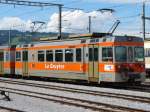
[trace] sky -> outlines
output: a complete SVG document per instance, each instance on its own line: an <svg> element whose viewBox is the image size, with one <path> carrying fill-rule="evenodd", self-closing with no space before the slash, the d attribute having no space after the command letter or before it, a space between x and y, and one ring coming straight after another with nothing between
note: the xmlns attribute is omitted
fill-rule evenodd
<svg viewBox="0 0 150 112"><path fill-rule="evenodd" d="M141 35L142 29L142 19L141 21L142 5L143 1L145 1L146 5L146 16L150 18L150 0L27 0L25 1L44 2L55 3L59 4L63 4L62 13L62 31L64 32L75 33L88 33L89 16L91 16L91 32L108 32L109 30L115 22L117 19L121 22L117 28L115 32L115 34L119 34L124 35L126 34L131 35ZM58 7L53 6L51 7L39 7L23 6L0 4L0 28L1 30L10 29L16 29L22 31L32 31L33 29L33 23L31 22L37 21L41 21L46 23L39 29L38 28L41 24L37 24L34 28L41 32L58 32ZM113 9L115 12L112 13L107 11L108 12L102 12L98 11L98 9L102 9L104 8ZM150 28L149 27L150 21L146 21L146 33L150 32ZM69 9L69 8L73 8L74 9ZM146 35L149 36L149 34Z"/></svg>

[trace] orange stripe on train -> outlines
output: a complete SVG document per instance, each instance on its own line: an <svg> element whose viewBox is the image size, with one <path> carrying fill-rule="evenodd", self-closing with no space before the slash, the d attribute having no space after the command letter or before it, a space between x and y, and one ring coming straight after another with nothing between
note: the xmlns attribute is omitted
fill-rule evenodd
<svg viewBox="0 0 150 112"><path fill-rule="evenodd" d="M63 45L51 46L53 45L45 46L38 47L34 46L36 47L30 47L26 49L31 50L48 49L60 49L71 48L75 48L86 47L91 44L92 45L95 43L88 43L90 44L85 44L71 45ZM97 43L94 45L105 46L123 46L121 45L128 46L143 46L144 44L140 42L114 42L116 43L112 42L100 42L102 43ZM25 48L16 48L16 50L22 50Z"/></svg>

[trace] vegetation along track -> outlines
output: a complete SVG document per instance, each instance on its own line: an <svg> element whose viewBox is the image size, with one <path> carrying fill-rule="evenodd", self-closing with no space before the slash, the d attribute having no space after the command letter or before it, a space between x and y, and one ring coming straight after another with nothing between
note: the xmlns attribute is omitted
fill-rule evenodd
<svg viewBox="0 0 150 112"><path fill-rule="evenodd" d="M6 86L5 91L5 92L21 95L30 97L37 98L41 99L55 102L68 105L73 106L81 107L84 108L96 111L114 112L145 112L145 110L131 108L129 107L125 107L109 104L102 103L94 101L85 100L77 98L66 97L57 95L48 94L36 92L29 91L25 90L17 89L7 88ZM3 91L4 90L1 86L0 89L1 87L0 91Z"/></svg>
<svg viewBox="0 0 150 112"><path fill-rule="evenodd" d="M96 91L92 90L80 89L69 87L58 86L50 84L47 85L43 84L31 83L23 81L17 80L19 81L14 80L2 79L0 79L0 83L1 82L12 84L20 85L29 86L41 88L50 89L61 91L65 91L74 93L78 93L90 95L99 96L109 97L121 99L127 100L134 101L142 103L150 103L150 98L148 97L139 96L131 95L124 94L118 93L114 93L106 92Z"/></svg>

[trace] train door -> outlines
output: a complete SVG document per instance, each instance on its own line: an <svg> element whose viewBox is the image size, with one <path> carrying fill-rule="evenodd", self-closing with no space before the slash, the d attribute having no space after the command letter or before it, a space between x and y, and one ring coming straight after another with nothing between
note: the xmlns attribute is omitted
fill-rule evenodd
<svg viewBox="0 0 150 112"><path fill-rule="evenodd" d="M99 53L98 52L99 50L98 45L89 45L88 49L89 51L89 58L88 62L89 60L89 65L88 70L89 80L92 81L97 82L98 81L99 71L98 73L99 68L98 65L99 67L98 58L99 56L98 55Z"/></svg>
<svg viewBox="0 0 150 112"><path fill-rule="evenodd" d="M11 46L9 53L9 58L11 63L10 64L10 74L15 74L15 56L16 50L16 46ZM6 55L6 57L7 57L7 56Z"/></svg>
<svg viewBox="0 0 150 112"><path fill-rule="evenodd" d="M4 72L4 51L0 51L0 74L3 74Z"/></svg>
<svg viewBox="0 0 150 112"><path fill-rule="evenodd" d="M28 76L28 49L26 48L27 49L23 49L22 54L22 61L23 63L22 68L23 66L22 71L23 72L22 75L24 76Z"/></svg>

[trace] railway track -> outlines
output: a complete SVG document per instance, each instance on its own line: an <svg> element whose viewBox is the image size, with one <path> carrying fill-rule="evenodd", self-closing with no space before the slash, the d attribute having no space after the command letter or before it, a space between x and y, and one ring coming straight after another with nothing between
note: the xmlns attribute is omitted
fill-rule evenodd
<svg viewBox="0 0 150 112"><path fill-rule="evenodd" d="M150 83L144 82L145 83L137 84L131 84L119 85L115 85L109 86L111 85L106 86L106 88L112 88L116 89L129 90L142 92L146 92L150 93Z"/></svg>
<svg viewBox="0 0 150 112"><path fill-rule="evenodd" d="M150 85L148 84L140 84L142 85L138 85L126 86L124 87L130 90L138 91L145 92L149 92L150 94Z"/></svg>
<svg viewBox="0 0 150 112"><path fill-rule="evenodd" d="M84 89L80 89L69 87L58 86L50 84L47 85L43 84L38 84L26 82L12 80L4 79L5 80L1 79L0 78L0 82L8 83L10 84L23 85L35 87L41 88L50 89L61 91L64 91L74 93L78 93L90 95L99 96L109 97L114 98L126 100L143 103L149 103L150 105L150 99L149 97L137 96L133 95L129 95L118 93L103 92L99 91L89 90L91 91Z"/></svg>
<svg viewBox="0 0 150 112"><path fill-rule="evenodd" d="M81 107L84 108L89 109L95 111L113 112L147 112L144 110L136 109L132 108L119 106L115 105L102 103L94 101L85 100L77 98L66 97L57 95L48 94L36 92L29 91L25 90L17 89L7 88L6 86L5 91L6 92L7 92L15 94L27 96L37 98L42 99L59 103L64 104L71 106ZM0 90L3 91L4 89L0 87L1 88Z"/></svg>
<svg viewBox="0 0 150 112"><path fill-rule="evenodd" d="M25 112L20 110L19 110L6 107L4 107L0 106L0 112Z"/></svg>
<svg viewBox="0 0 150 112"><path fill-rule="evenodd" d="M144 86L149 87L150 87L150 82L145 82L141 84Z"/></svg>

